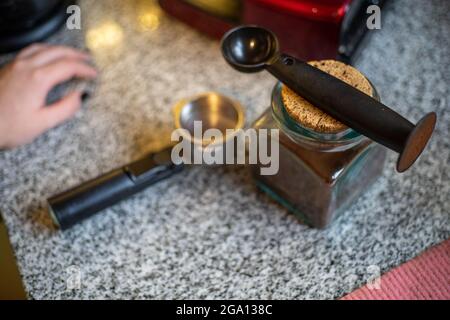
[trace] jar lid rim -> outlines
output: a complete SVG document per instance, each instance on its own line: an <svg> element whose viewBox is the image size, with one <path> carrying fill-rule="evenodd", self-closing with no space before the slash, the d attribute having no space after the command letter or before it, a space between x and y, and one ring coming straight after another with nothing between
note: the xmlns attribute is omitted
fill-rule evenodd
<svg viewBox="0 0 450 320"><path fill-rule="evenodd" d="M272 92L272 100L271 107L273 116L276 121L281 127L286 134L292 138L299 138L309 140L315 142L319 141L325 143L330 143L351 144L356 143L364 139L366 137L351 128L346 129L336 133L319 132L307 127L303 126L292 118L291 117L285 108L281 96L282 84L281 82L277 82Z"/></svg>

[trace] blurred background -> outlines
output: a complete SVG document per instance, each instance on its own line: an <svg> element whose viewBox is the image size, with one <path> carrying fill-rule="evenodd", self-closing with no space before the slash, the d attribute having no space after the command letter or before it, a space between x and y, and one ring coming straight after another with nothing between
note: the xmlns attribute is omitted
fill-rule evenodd
<svg viewBox="0 0 450 320"><path fill-rule="evenodd" d="M284 51L306 60L334 58L349 62L354 55L360 43L366 32L367 9L369 5L375 4L382 7L386 0L159 0L158 2L162 9L174 17L205 34L218 39L228 30L234 26L241 24L253 24L262 26L270 29L278 35ZM66 16L66 8L71 4L76 2L65 0L3 0L0 4L0 50L4 52L18 49L29 43L41 40L53 33L64 23ZM158 17L153 13L148 13L140 17L142 26L149 29L155 28L158 23ZM148 0L146 5L155 1Z"/></svg>
<svg viewBox="0 0 450 320"><path fill-rule="evenodd" d="M358 270L373 263L385 271L416 256L427 248L448 238L449 217L448 176L450 122L448 109L450 56L449 52L450 2L446 0L166 0L0 0L0 65L11 60L19 49L33 42L42 41L89 49L101 74L97 84L87 84L94 94L77 118L48 132L29 145L13 150L0 152L0 211L5 225L0 227L0 293L0 297L65 298L206 298L338 298L344 294L340 280L350 273L358 273L357 287L365 282ZM393 174L394 154L377 186L344 214L340 224L323 232L308 229L294 222L284 209L257 192L249 175L241 168L220 168L213 171L195 168L149 189L65 233L54 230L46 208L45 198L167 145L173 126L171 108L176 101L212 89L234 98L244 105L248 125L269 106L274 79L263 73L248 76L232 70L221 57L218 39L230 28L243 23L265 26L277 34L283 50L301 59L338 59L353 64L367 76L379 91L383 102L412 119L417 119L426 112L436 111L439 119L435 134L419 165L405 175ZM104 270L127 282L109 283L101 290L65 291L66 266L81 265L85 283L94 283ZM367 7L372 4L382 7L382 30L367 30ZM65 25L68 6L75 3L81 7L81 29L69 30ZM330 278L326 271L339 276Z"/></svg>

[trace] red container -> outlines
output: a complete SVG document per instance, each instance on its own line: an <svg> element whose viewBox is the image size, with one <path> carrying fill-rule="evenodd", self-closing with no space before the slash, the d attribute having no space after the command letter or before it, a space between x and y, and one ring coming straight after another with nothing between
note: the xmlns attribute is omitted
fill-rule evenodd
<svg viewBox="0 0 450 320"><path fill-rule="evenodd" d="M244 23L263 26L271 30L278 36L282 50L301 59L307 60L320 59L335 59L338 55L338 49L340 44L341 34L341 26L348 8L352 0L245 0L242 19Z"/></svg>
<svg viewBox="0 0 450 320"><path fill-rule="evenodd" d="M386 0L242 0L233 19L218 16L195 5L195 1L186 2L182 0L159 0L162 7L168 13L204 33L219 39L229 29L240 24L253 24L268 28L278 36L283 51L304 60L335 59L350 63L358 48L361 40L366 33L367 6L375 3L382 6Z"/></svg>

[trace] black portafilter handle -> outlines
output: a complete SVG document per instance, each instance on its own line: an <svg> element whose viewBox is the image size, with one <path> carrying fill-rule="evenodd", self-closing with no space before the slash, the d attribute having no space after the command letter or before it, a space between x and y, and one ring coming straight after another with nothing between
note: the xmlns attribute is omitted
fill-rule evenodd
<svg viewBox="0 0 450 320"><path fill-rule="evenodd" d="M426 115L415 125L388 107L350 85L306 63L285 54L281 54L265 67L269 72L298 94L322 110L351 128L377 142L401 154L397 163L397 171L402 172L406 170L412 165L422 152L431 136L436 122L436 114L433 112Z"/></svg>
<svg viewBox="0 0 450 320"><path fill-rule="evenodd" d="M113 205L126 198L137 193L159 181L169 177L182 170L184 164L176 165L171 160L171 152L172 148L168 148L159 152L151 154L141 159L119 168L53 197L48 199L49 210L54 222L60 229L64 230L102 210Z"/></svg>

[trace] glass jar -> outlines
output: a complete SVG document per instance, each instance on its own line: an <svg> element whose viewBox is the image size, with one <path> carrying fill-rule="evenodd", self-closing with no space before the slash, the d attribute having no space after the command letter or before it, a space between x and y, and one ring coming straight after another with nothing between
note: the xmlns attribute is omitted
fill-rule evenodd
<svg viewBox="0 0 450 320"><path fill-rule="evenodd" d="M273 198L292 212L305 223L316 228L323 228L327 226L366 190L373 184L382 173L386 153L386 149L364 136L349 128L337 133L321 133L303 126L291 118L284 107L281 95L282 89L282 83L277 83L273 91L271 106L254 122L253 129L279 129L279 172L274 175L261 175L260 170L261 165L252 165L252 173L259 187ZM379 99L377 92L372 85L373 98Z"/></svg>

